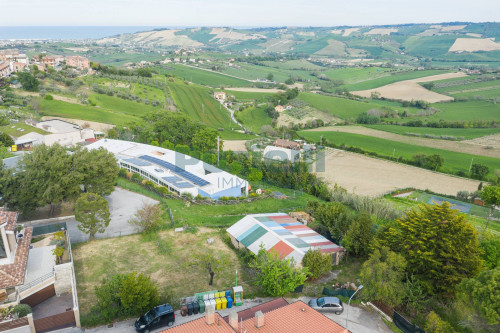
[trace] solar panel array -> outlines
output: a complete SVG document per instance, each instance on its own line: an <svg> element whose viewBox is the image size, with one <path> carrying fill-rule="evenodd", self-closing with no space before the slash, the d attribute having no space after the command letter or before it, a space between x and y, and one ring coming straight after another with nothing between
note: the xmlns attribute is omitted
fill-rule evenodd
<svg viewBox="0 0 500 333"><path fill-rule="evenodd" d="M179 183L175 183L174 185L179 188L190 188L195 187L191 184L186 182L181 182Z"/></svg>
<svg viewBox="0 0 500 333"><path fill-rule="evenodd" d="M137 166L150 166L151 164L143 160L135 158L128 158L130 159L125 159L123 160L129 163L133 164Z"/></svg>
<svg viewBox="0 0 500 333"><path fill-rule="evenodd" d="M163 167L173 172L199 186L204 186L210 184L209 182L183 169L173 164L154 157L149 156L143 155L139 158L148 161Z"/></svg>

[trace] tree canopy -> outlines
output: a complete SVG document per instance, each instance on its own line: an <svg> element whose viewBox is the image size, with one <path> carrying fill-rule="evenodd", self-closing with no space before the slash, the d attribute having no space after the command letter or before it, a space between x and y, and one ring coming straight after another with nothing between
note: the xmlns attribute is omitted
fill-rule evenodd
<svg viewBox="0 0 500 333"><path fill-rule="evenodd" d="M89 234L89 239L93 240L96 233L103 233L110 222L110 215L108 202L100 195L92 193L83 193L78 199L74 207L75 215L75 219L79 222L78 229L85 233Z"/></svg>
<svg viewBox="0 0 500 333"><path fill-rule="evenodd" d="M32 74L28 72L21 72L17 74L20 82L23 88L24 89L28 91L36 91L38 90L39 82L37 78Z"/></svg>
<svg viewBox="0 0 500 333"><path fill-rule="evenodd" d="M478 239L476 230L468 221L465 215L451 208L449 203L443 201L443 205L434 205L424 204L407 212L405 217L397 220L378 234L377 243L388 246L392 250L404 256L408 263L407 270L410 274L414 274L422 283L427 292L453 292L456 285L464 278L476 276L482 265Z"/></svg>

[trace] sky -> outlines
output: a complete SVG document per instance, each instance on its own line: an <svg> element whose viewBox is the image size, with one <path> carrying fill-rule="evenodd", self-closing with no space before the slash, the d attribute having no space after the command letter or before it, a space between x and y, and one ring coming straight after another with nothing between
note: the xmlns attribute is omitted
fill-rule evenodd
<svg viewBox="0 0 500 333"><path fill-rule="evenodd" d="M0 26L162 26L169 27L178 26L187 27L210 26L253 27L264 26L329 26L352 25L377 25L411 23L432 23L458 21L484 22L489 21L500 21L500 0L341 0L186 0L16 0L0 0L0 7L5 15L1 15Z"/></svg>

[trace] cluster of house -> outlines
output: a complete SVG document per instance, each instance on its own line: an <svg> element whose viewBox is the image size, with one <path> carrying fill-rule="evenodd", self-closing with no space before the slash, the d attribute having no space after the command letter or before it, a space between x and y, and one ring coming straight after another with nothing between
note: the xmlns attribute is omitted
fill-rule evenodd
<svg viewBox="0 0 500 333"><path fill-rule="evenodd" d="M286 110L290 110L293 109L293 106L291 105L282 106L284 105L278 105L276 106L275 107L275 111L279 113L280 113Z"/></svg>
<svg viewBox="0 0 500 333"><path fill-rule="evenodd" d="M5 78L11 75L11 73L21 71L29 65L29 58L26 54L22 54L15 50L2 50L0 53L0 78Z"/></svg>
<svg viewBox="0 0 500 333"><path fill-rule="evenodd" d="M66 57L58 55L45 55L41 57L37 56L33 56L32 60L32 64L36 65L39 70L44 71L49 67L56 68L63 62L66 62L66 65L81 70L90 69L90 60L81 56L66 56ZM30 58L25 54L20 53L16 50L2 50L0 53L0 78L4 78L8 77L13 73L21 71L28 67L30 64Z"/></svg>
<svg viewBox="0 0 500 333"><path fill-rule="evenodd" d="M266 146L263 152L264 158L280 161L289 161L293 163L300 161L302 152L313 151L317 148L313 145L310 145L301 140L292 141L288 140L281 139L277 139L270 145Z"/></svg>

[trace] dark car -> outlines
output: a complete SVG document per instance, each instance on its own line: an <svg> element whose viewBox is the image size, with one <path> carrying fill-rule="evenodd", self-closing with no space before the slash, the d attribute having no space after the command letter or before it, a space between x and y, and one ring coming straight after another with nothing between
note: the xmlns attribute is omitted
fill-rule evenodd
<svg viewBox="0 0 500 333"><path fill-rule="evenodd" d="M327 311L332 312L338 315L340 315L343 311L344 310L342 302L339 298L335 297L323 297L319 298L313 299L309 301L309 306L319 311Z"/></svg>
<svg viewBox="0 0 500 333"><path fill-rule="evenodd" d="M165 304L156 307L150 310L145 314L135 321L135 328L137 332L143 333L143 332L147 333L154 329L165 326L172 326L175 320L175 316L173 308L169 304Z"/></svg>

